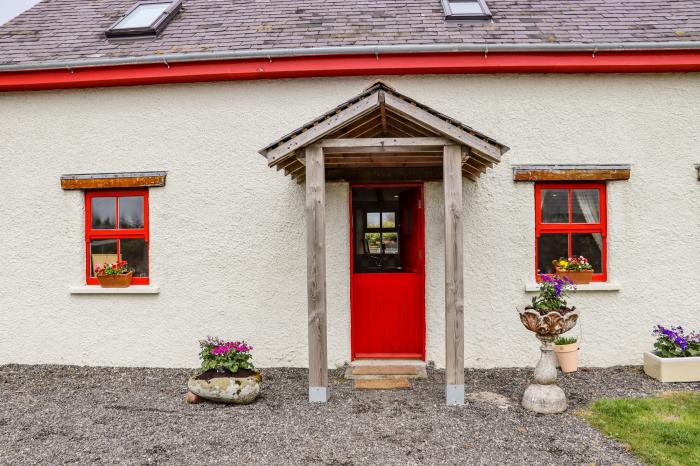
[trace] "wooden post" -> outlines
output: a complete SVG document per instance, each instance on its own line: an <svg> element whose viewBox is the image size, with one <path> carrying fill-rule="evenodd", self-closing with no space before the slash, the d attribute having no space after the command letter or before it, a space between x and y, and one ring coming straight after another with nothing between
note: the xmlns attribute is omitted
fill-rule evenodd
<svg viewBox="0 0 700 466"><path fill-rule="evenodd" d="M463 259L462 189L462 154L460 146L450 145L443 148L443 173L445 216L445 298L446 362L446 401L448 405L464 405L464 348Z"/></svg>
<svg viewBox="0 0 700 466"><path fill-rule="evenodd" d="M325 207L325 173L323 149L319 146L312 145L305 148L306 198L305 202L307 265L308 326L309 374L309 402L326 402L328 398L327 349L326 296Z"/></svg>

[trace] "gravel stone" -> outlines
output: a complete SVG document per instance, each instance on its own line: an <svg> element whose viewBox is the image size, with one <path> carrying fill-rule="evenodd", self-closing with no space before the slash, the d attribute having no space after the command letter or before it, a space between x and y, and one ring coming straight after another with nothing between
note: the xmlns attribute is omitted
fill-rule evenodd
<svg viewBox="0 0 700 466"><path fill-rule="evenodd" d="M186 404L187 382L194 370L141 368L92 368L69 366L34 366L0 365L0 391L3 405L0 415L0 464L114 463L125 464L220 464L226 462L257 464L430 464L440 463L485 465L522 464L639 464L620 445L591 428L574 414L596 398L624 396L644 397L665 390L700 390L700 383L664 385L645 376L639 367L588 369L560 376L560 384L569 395L570 411L561 415L544 416L526 412L518 402L531 377L532 369L466 370L466 393L493 392L512 402L506 410L486 401L468 401L464 407L447 407L444 403L444 372L428 369L428 379L411 380L412 389L396 391L352 391L352 382L342 377L344 368L331 372L331 400L326 404L307 404L307 370L294 368L264 368L262 394L254 404L244 406L206 403Z"/></svg>

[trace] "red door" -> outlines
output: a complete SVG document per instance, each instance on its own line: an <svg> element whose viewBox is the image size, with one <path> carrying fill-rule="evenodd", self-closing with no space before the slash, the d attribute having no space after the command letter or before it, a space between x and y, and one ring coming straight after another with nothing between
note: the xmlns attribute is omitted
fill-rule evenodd
<svg viewBox="0 0 700 466"><path fill-rule="evenodd" d="M351 315L352 359L363 358L406 358L425 359L425 298L423 193L421 184L395 184L391 185L357 185L351 187L350 206L351 242Z"/></svg>

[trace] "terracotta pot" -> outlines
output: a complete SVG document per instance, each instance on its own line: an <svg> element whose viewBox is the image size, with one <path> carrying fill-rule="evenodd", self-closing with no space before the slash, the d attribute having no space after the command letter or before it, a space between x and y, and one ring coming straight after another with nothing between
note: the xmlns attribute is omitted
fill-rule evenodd
<svg viewBox="0 0 700 466"><path fill-rule="evenodd" d="M567 271L557 268L556 271L557 275L567 278L575 284L587 284L591 283L593 272L593 270L579 271Z"/></svg>
<svg viewBox="0 0 700 466"><path fill-rule="evenodd" d="M130 272L126 274L112 275L107 275L97 276L98 281L101 287L108 288L125 288L130 286L132 279L133 272Z"/></svg>
<svg viewBox="0 0 700 466"><path fill-rule="evenodd" d="M575 372L577 369L578 349L579 350L578 342L565 345L554 345L554 349L562 371L567 373L570 372Z"/></svg>

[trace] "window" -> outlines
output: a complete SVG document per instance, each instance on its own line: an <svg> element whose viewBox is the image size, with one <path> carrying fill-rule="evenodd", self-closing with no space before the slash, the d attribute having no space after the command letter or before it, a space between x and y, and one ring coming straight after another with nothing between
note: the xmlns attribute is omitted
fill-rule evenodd
<svg viewBox="0 0 700 466"><path fill-rule="evenodd" d="M144 190L120 190L118 191L87 191L86 196L86 283L91 284L98 284L93 271L96 265L119 260L126 260L133 271L132 284L149 284L148 230L148 192Z"/></svg>
<svg viewBox="0 0 700 466"><path fill-rule="evenodd" d="M442 0L446 20L479 20L490 19L492 16L484 0Z"/></svg>
<svg viewBox="0 0 700 466"><path fill-rule="evenodd" d="M167 1L139 2L105 32L107 37L121 37L151 35L157 35L165 28L170 21L181 9L182 1L180 0Z"/></svg>
<svg viewBox="0 0 700 466"><path fill-rule="evenodd" d="M606 239L607 235L606 212L606 193L604 184L580 184L576 183L560 184L541 183L535 185L536 219L536 266L539 273L554 273L552 261L561 257L582 256L588 258L594 269L593 281L606 281Z"/></svg>

